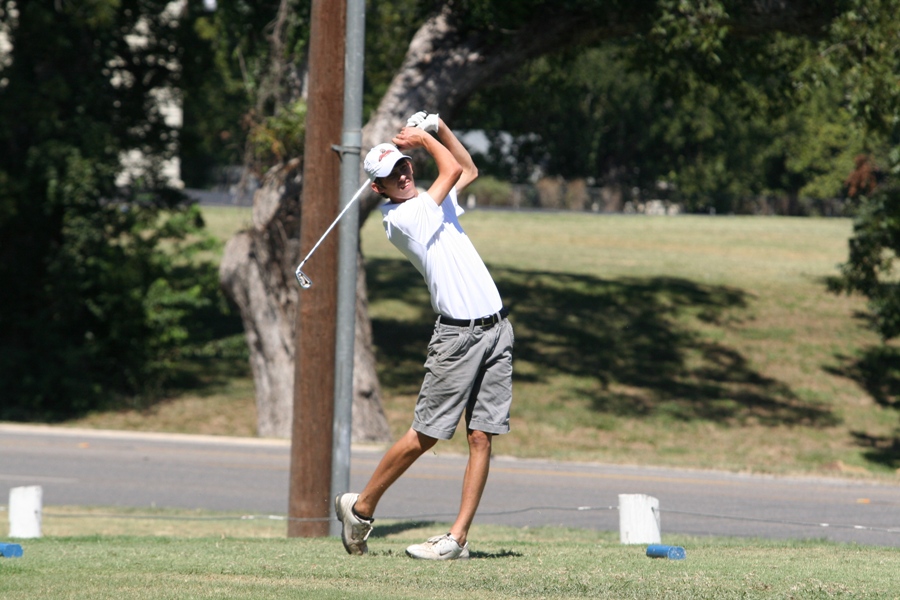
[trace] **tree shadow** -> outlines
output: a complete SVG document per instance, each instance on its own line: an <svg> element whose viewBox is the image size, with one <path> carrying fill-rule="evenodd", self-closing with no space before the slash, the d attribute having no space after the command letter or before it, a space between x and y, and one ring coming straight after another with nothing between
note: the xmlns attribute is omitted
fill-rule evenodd
<svg viewBox="0 0 900 600"><path fill-rule="evenodd" d="M834 375L844 377L856 382L875 402L884 407L900 410L900 349L888 346L879 345L867 348L860 357L852 357L845 355L836 355L840 365L836 367L825 367L826 371ZM857 444L866 449L864 456L869 460L893 468L900 468L900 429L892 436L874 436L864 432L856 431L852 432Z"/></svg>
<svg viewBox="0 0 900 600"><path fill-rule="evenodd" d="M632 417L664 413L679 420L709 420L734 425L750 421L770 425L829 426L838 420L828 408L801 401L786 385L753 370L738 350L701 336L690 321L726 327L735 322L738 311L747 307L748 293L736 288L707 285L675 277L630 278L610 280L584 275L491 268L508 308L516 330L516 359L538 367L515 375L517 381L544 382L557 375L570 375L592 379L598 384L575 392L586 398L597 412ZM421 276L401 260L376 259L368 262L370 301L387 301L419 308L420 317L412 320L372 319L384 384L414 394L421 380L424 352L434 318Z"/></svg>
<svg viewBox="0 0 900 600"><path fill-rule="evenodd" d="M866 459L872 462L896 469L900 469L900 430L895 435L875 436L859 431L850 432L859 446L868 449L862 453Z"/></svg>
<svg viewBox="0 0 900 600"><path fill-rule="evenodd" d="M841 365L837 367L825 367L826 372L853 380L875 400L880 406L900 408L900 349L886 346L873 346L866 349L860 357L852 357L845 355L835 355Z"/></svg>

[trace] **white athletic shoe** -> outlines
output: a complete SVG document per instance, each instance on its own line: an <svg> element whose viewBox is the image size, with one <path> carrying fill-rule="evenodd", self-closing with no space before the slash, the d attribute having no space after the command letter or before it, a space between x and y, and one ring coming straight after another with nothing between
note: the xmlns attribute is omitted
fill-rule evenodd
<svg viewBox="0 0 900 600"><path fill-rule="evenodd" d="M372 521L367 521L356 516L352 509L360 494L352 493L346 493L336 496L335 501L335 510L337 517L342 523L342 541L346 551L350 554L362 555L367 553L367 539L373 527Z"/></svg>
<svg viewBox="0 0 900 600"><path fill-rule="evenodd" d="M413 558L429 560L445 560L466 559L470 558L468 543L461 547L453 536L449 533L429 538L426 542L409 546L406 550L407 555Z"/></svg>

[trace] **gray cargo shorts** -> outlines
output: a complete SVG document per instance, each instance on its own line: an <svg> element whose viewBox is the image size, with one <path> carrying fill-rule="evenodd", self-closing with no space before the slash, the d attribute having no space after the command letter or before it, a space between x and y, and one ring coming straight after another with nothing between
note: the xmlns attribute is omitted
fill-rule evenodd
<svg viewBox="0 0 900 600"><path fill-rule="evenodd" d="M416 405L412 429L436 439L448 440L452 438L464 412L468 429L494 434L509 433L509 418L512 399L512 354L514 343L513 325L505 318L487 328L473 322L466 325L447 325L439 318L436 322L425 365L426 372Z"/></svg>

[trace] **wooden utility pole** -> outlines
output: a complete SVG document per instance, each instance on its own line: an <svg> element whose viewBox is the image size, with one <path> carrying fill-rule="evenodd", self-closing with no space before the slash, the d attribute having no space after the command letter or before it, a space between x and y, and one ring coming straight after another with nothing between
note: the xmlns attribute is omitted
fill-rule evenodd
<svg viewBox="0 0 900 600"><path fill-rule="evenodd" d="M337 271L338 249L337 235L329 235L303 269L313 282L311 289L300 291L296 333L295 371L289 499L288 537L321 537L329 535L329 528L334 401L335 331L337 304ZM311 31L309 61L309 86L303 179L301 233L301 256L305 256L337 216L340 200L340 155L331 147L341 143L343 108L346 2L333 0L313 0L311 10Z"/></svg>

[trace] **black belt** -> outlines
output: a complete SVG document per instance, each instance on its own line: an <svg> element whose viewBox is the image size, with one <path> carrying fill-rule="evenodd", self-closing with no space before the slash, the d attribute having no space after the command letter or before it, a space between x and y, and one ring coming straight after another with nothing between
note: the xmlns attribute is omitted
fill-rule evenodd
<svg viewBox="0 0 900 600"><path fill-rule="evenodd" d="M455 319L441 315L439 318L441 324L454 326L467 327L473 324L486 329L492 327L508 316L509 312L507 308L504 307L497 313L474 319Z"/></svg>

